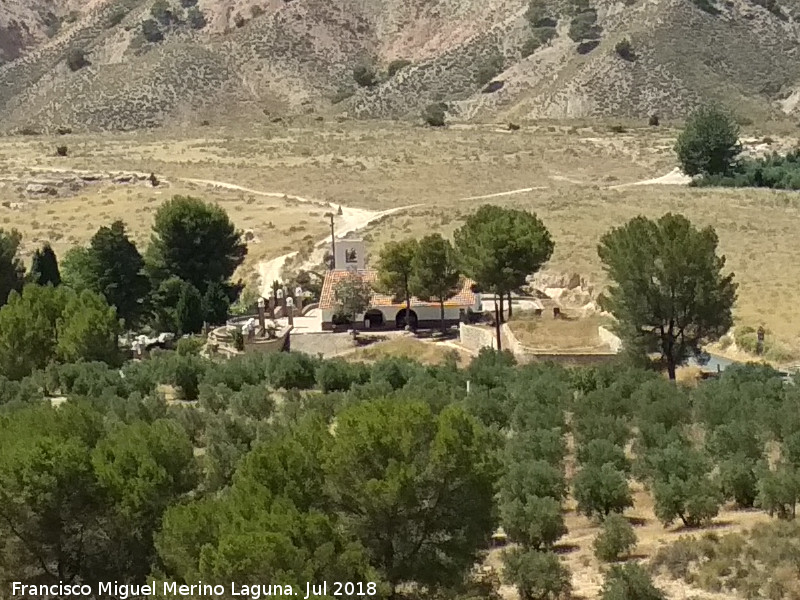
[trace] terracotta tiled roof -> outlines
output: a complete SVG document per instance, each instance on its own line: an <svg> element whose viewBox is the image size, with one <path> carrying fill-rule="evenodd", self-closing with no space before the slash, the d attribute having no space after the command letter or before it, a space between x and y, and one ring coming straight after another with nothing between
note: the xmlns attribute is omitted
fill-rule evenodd
<svg viewBox="0 0 800 600"><path fill-rule="evenodd" d="M338 270L340 271L329 271L326 276L321 293L319 305L320 309L330 309L335 307L334 290L336 285L350 275L349 271ZM464 278L462 282L461 290L453 297L445 301L445 307L467 307L474 306L476 302L476 296L470 288L475 284L472 280ZM406 304L402 301L397 303L390 295L373 292L371 306L375 307L384 306L389 306L401 308ZM356 271L360 277L374 288L378 280L377 271L371 270ZM423 306L439 306L438 302L423 302L412 296L412 305Z"/></svg>

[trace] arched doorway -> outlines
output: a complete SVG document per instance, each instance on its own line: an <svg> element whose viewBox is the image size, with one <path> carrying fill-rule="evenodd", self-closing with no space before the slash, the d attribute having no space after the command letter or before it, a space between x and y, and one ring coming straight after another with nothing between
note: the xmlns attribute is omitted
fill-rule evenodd
<svg viewBox="0 0 800 600"><path fill-rule="evenodd" d="M403 309L398 312L395 320L397 329L404 329L406 325L406 309ZM412 309L409 314L409 324L412 329L417 329L418 319L417 315Z"/></svg>
<svg viewBox="0 0 800 600"><path fill-rule="evenodd" d="M364 321L365 327L372 329L379 328L384 326L384 315L380 310L376 309L371 309L366 312L364 316Z"/></svg>

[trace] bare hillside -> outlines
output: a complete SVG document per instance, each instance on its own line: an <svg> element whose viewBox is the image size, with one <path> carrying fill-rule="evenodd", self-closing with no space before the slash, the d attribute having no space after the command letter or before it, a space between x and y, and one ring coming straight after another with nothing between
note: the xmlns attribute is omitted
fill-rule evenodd
<svg viewBox="0 0 800 600"><path fill-rule="evenodd" d="M609 116L642 118L654 113L664 117L681 117L697 102L708 99L723 100L741 114L757 120L781 119L798 112L800 101L800 8L787 0L667 0L534 0L532 11L527 0L94 0L4 0L0 5L0 112L4 130L53 130L59 127L125 130L177 122L189 124L224 116L345 113L358 118L417 118L427 104L445 102L451 121Z"/></svg>

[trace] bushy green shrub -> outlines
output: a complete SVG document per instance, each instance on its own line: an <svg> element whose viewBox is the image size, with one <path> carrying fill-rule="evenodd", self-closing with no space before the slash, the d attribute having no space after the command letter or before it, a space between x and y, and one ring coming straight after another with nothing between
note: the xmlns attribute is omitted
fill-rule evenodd
<svg viewBox="0 0 800 600"><path fill-rule="evenodd" d="M378 84L377 74L374 67L370 64L363 63L356 66L353 70L353 77L355 81L359 86L368 88L373 87Z"/></svg>
<svg viewBox="0 0 800 600"><path fill-rule="evenodd" d="M780 18L784 19L787 17L783 12L780 4L778 0L753 0L753 2L761 6L767 10Z"/></svg>
<svg viewBox="0 0 800 600"><path fill-rule="evenodd" d="M203 29L207 24L207 20L204 13L197 7L193 5L187 12L187 21L192 29Z"/></svg>
<svg viewBox="0 0 800 600"><path fill-rule="evenodd" d="M631 524L620 514L611 514L604 520L602 528L593 543L595 556L601 561L612 562L630 553L637 543L637 537Z"/></svg>
<svg viewBox="0 0 800 600"><path fill-rule="evenodd" d="M168 417L178 422L192 441L194 446L201 446L201 439L203 435L205 427L204 413L199 410L194 405L178 404L174 404L166 407L166 413Z"/></svg>
<svg viewBox="0 0 800 600"><path fill-rule="evenodd" d="M316 371L316 379L318 385L324 393L340 391L347 391L355 384L365 383L369 378L370 374L369 369L363 365L356 363L352 363L339 359L332 359L321 362Z"/></svg>
<svg viewBox="0 0 800 600"><path fill-rule="evenodd" d="M389 77L394 77L399 71L412 64L410 60L404 59L396 59L391 62L388 66L387 71Z"/></svg>
<svg viewBox="0 0 800 600"><path fill-rule="evenodd" d="M542 45L546 45L552 40L557 37L558 33L555 25L543 25L538 27L533 28L532 33L535 39L538 39Z"/></svg>
<svg viewBox="0 0 800 600"><path fill-rule="evenodd" d="M605 464L609 463L618 471L622 473L629 473L631 466L630 461L625 454L624 448L615 444L611 441L606 439L594 439L585 444L580 445L577 449L577 459L580 464L584 466L594 466L599 467Z"/></svg>
<svg viewBox="0 0 800 600"><path fill-rule="evenodd" d="M673 579L685 579L689 574L692 563L700 559L701 555L699 545L695 537L687 536L682 536L671 544L660 547L651 560L651 569L656 573L660 572L664 569Z"/></svg>
<svg viewBox="0 0 800 600"><path fill-rule="evenodd" d="M756 473L756 461L740 455L733 455L719 464L720 482L724 497L734 500L739 508L749 508L753 506L757 497L758 490L757 486L758 480Z"/></svg>
<svg viewBox="0 0 800 600"><path fill-rule="evenodd" d="M691 422L692 415L690 398L686 390L673 384L666 380L654 380L644 383L632 396L630 401L637 407L638 421L639 425L646 423L663 425L667 431L678 428Z"/></svg>
<svg viewBox="0 0 800 600"><path fill-rule="evenodd" d="M176 345L176 352L180 355L184 356L193 355L199 355L205 344L205 340L200 337L188 337L179 339Z"/></svg>
<svg viewBox="0 0 800 600"><path fill-rule="evenodd" d="M398 357L389 357L380 360L372 366L370 379L374 382L387 382L393 390L398 390L404 387L412 378L416 374L420 373L420 364L410 359Z"/></svg>
<svg viewBox="0 0 800 600"><path fill-rule="evenodd" d="M217 364L206 372L202 382L211 385L222 384L234 391L239 391L246 385L255 385L267 381L267 356L257 353L236 356L227 361Z"/></svg>
<svg viewBox="0 0 800 600"><path fill-rule="evenodd" d="M446 117L447 105L443 103L434 103L429 105L422 111L422 118L425 123L433 127L443 127L446 123Z"/></svg>
<svg viewBox="0 0 800 600"><path fill-rule="evenodd" d="M176 19L168 0L156 0L152 6L150 13L152 17L156 22L166 26L170 25Z"/></svg>
<svg viewBox="0 0 800 600"><path fill-rule="evenodd" d="M272 414L275 408L275 401L264 385L246 385L239 391L234 393L230 399L230 405L234 414L258 420L264 420L269 418Z"/></svg>
<svg viewBox="0 0 800 600"><path fill-rule="evenodd" d="M597 13L595 9L589 9L575 15L570 22L569 37L576 42L581 42L589 40L598 40L602 33L602 29L597 24Z"/></svg>
<svg viewBox="0 0 800 600"><path fill-rule="evenodd" d="M114 27L118 25L124 20L128 13L124 7L118 7L112 11L108 18L107 25L108 29Z"/></svg>
<svg viewBox="0 0 800 600"><path fill-rule="evenodd" d="M597 413L584 415L578 420L573 422L573 426L576 442L581 446L586 445L593 440L604 439L617 446L624 447L630 436L630 431L628 425L623 418Z"/></svg>
<svg viewBox="0 0 800 600"><path fill-rule="evenodd" d="M499 52L495 52L482 58L478 63L477 70L475 76L475 82L480 86L484 86L503 70L504 64L503 56Z"/></svg>
<svg viewBox="0 0 800 600"><path fill-rule="evenodd" d="M530 0L525 15L525 17L532 27L536 27L539 22L550 17L548 9L545 2L542 0Z"/></svg>
<svg viewBox="0 0 800 600"><path fill-rule="evenodd" d="M755 505L765 511L771 516L776 516L780 519L794 519L796 515L796 507L800 494L800 475L795 468L781 463L774 469L770 470L765 468L761 471L758 483L758 492Z"/></svg>
<svg viewBox="0 0 800 600"><path fill-rule="evenodd" d="M82 363L69 363L61 365L51 364L47 369L45 375L47 382L47 386L52 392L59 391L62 395L87 396L97 397L106 392L110 392L124 397L136 389L129 388L127 380L121 377L118 370L110 368L108 364L97 362L84 362Z"/></svg>
<svg viewBox="0 0 800 600"><path fill-rule="evenodd" d="M521 498L501 499L499 510L501 524L511 540L533 549L549 548L567 532L562 512L562 505L558 500L548 497L527 496Z"/></svg>
<svg viewBox="0 0 800 600"><path fill-rule="evenodd" d="M152 19L147 19L141 23L141 33L145 40L151 43L157 43L164 40L164 36L157 22Z"/></svg>
<svg viewBox="0 0 800 600"><path fill-rule="evenodd" d="M628 38L624 38L616 43L615 48L615 53L623 59L631 62L636 60L636 55L632 44Z"/></svg>
<svg viewBox="0 0 800 600"><path fill-rule="evenodd" d="M480 350L478 355L470 364L466 371L467 378L474 385L485 387L490 389L501 387L509 381L515 374L513 367L518 363L511 352L507 351L498 352L492 349L484 347Z"/></svg>
<svg viewBox="0 0 800 600"><path fill-rule="evenodd" d="M741 150L739 142L739 128L731 114L719 106L707 105L698 108L688 118L683 131L679 134L675 147L676 154L685 174L692 176L698 175L711 176L724 175L730 172Z"/></svg>
<svg viewBox="0 0 800 600"><path fill-rule="evenodd" d="M615 469L611 463L606 463L601 466L593 465L585 465L575 477L573 483L573 494L577 502L579 512L587 516L594 516L605 517L614 512L621 512L625 509L633 506L633 501L626 475Z"/></svg>
<svg viewBox="0 0 800 600"><path fill-rule="evenodd" d="M568 596L571 590L571 577L568 569L560 561L557 555L551 552L543 552L520 549L515 549L503 553L504 568L504 577L507 582L516 586L522 600L552 600Z"/></svg>
<svg viewBox="0 0 800 600"><path fill-rule="evenodd" d="M248 452L256 436L257 429L255 425L243 418L222 412L207 416L206 437L206 451L202 462L205 473L205 487L210 491L215 491L223 488L231 483L234 473L239 462Z"/></svg>
<svg viewBox="0 0 800 600"><path fill-rule="evenodd" d="M523 44L521 50L521 54L524 59L530 56L542 45L538 39L531 37L526 40Z"/></svg>
<svg viewBox="0 0 800 600"><path fill-rule="evenodd" d="M757 525L747 532L721 535L708 533L700 537L683 537L673 544L659 549L650 564L655 573L665 570L675 579L681 579L703 589L714 592L743 593L753 598L761 596L772 598L792 598L797 587L797 576L792 562L797 540L798 526L796 522L779 521L774 523L764 523Z"/></svg>
<svg viewBox="0 0 800 600"><path fill-rule="evenodd" d="M267 359L267 366L268 380L275 389L294 389L303 390L313 388L316 382L316 362L312 357L301 353L280 353L270 354Z"/></svg>
<svg viewBox="0 0 800 600"><path fill-rule="evenodd" d="M507 461L514 462L527 462L537 460L544 461L551 465L561 465L566 453L566 443L563 436L563 432L558 428L551 429L535 429L515 432L506 444Z"/></svg>
<svg viewBox="0 0 800 600"><path fill-rule="evenodd" d="M234 392L229 388L223 384L218 384L214 385L207 383L200 384L198 393L200 406L206 411L213 413L219 412L227 410L229 406L230 398Z"/></svg>
<svg viewBox="0 0 800 600"><path fill-rule="evenodd" d="M630 563L622 566L614 565L606 575L600 598L604 600L664 600L664 593L656 588L647 572L640 565Z"/></svg>
<svg viewBox="0 0 800 600"><path fill-rule="evenodd" d="M543 460L534 460L509 463L506 467L506 472L503 476L500 483L501 493L505 498L523 498L527 496L550 497L561 501L567 496L567 487L563 470L559 465L553 465Z"/></svg>
<svg viewBox="0 0 800 600"><path fill-rule="evenodd" d="M714 0L692 0L699 9L712 15L717 15L721 12L714 3Z"/></svg>
<svg viewBox="0 0 800 600"><path fill-rule="evenodd" d="M207 367L203 360L193 356L180 356L176 354L174 358L173 376L171 381L176 387L180 398L189 401L193 401L198 399L200 378Z"/></svg>
<svg viewBox="0 0 800 600"><path fill-rule="evenodd" d="M744 187L752 187L793 190L800 190L800 150L794 150L782 156L776 153L760 158L740 160L729 173L707 176L693 182L695 186Z"/></svg>
<svg viewBox="0 0 800 600"><path fill-rule="evenodd" d="M738 459L745 458L755 461L761 460L764 452L763 442L760 438L757 424L753 420L735 419L728 423L721 424L706 434L706 446L710 454L719 460L736 457Z"/></svg>
<svg viewBox="0 0 800 600"><path fill-rule="evenodd" d="M74 47L68 51L67 58L67 64L70 70L74 72L79 70L90 64L86 57L85 49Z"/></svg>

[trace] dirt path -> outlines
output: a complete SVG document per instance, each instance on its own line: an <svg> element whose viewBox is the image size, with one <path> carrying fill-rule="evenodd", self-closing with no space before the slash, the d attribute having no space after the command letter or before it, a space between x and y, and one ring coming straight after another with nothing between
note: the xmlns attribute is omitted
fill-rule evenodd
<svg viewBox="0 0 800 600"><path fill-rule="evenodd" d="M372 211L341 206L342 214L337 216L334 225L334 234L337 240L363 229L369 225L393 214L416 207L421 205L410 205L383 211ZM262 289L262 295L270 295L272 282L282 278L282 272L287 262L297 256L298 252L296 251L260 263L258 268ZM330 236L326 236L316 243L314 251L297 269L305 270L316 267L323 260L326 247L330 240Z"/></svg>
<svg viewBox="0 0 800 600"><path fill-rule="evenodd" d="M334 234L336 238L340 239L390 215L419 206L415 205L404 206L382 211L377 211L348 207L320 200L278 192L269 192L246 187L225 181L177 177L170 181L241 192L258 196L286 200L328 208L335 215ZM296 256L299 252L292 252L260 263L257 267L261 283L262 294L267 295L273 281L281 279L281 272L287 262ZM317 265L323 258L326 244L331 239L327 236L316 243L314 252L298 269L306 269ZM30 167L30 171L60 173L91 174L97 171L56 167ZM114 176L127 175L139 177L147 177L151 174L128 171L104 170ZM163 181L167 183L171 180L163 177Z"/></svg>
<svg viewBox="0 0 800 600"><path fill-rule="evenodd" d="M693 179L689 176L685 174L677 167L669 173L656 178L629 183L612 186L608 189L621 189L644 185L688 185Z"/></svg>
<svg viewBox="0 0 800 600"><path fill-rule="evenodd" d="M289 199L298 202L327 207L336 215L334 222L334 236L339 239L363 229L369 225L390 215L419 206L415 205L404 206L382 211L373 211L365 209L354 208L318 200L276 192L267 192L215 180L194 179L188 178L178 178L177 181L243 192L264 197ZM281 280L283 270L287 262L297 256L298 252L296 251L259 263L258 269L261 286L261 294L267 297L271 292L271 285L276 280ZM314 252L299 266L298 270L313 268L321 262L324 256L326 246L330 239L327 235L316 243Z"/></svg>
<svg viewBox="0 0 800 600"><path fill-rule="evenodd" d="M460 199L460 201L466 201L488 199L519 194L525 193L538 190L544 190L549 188L542 186L524 188L485 195L475 196Z"/></svg>
<svg viewBox="0 0 800 600"><path fill-rule="evenodd" d="M259 190L224 181L194 178L179 178L172 178L173 182L240 192L257 196L313 205L329 209L335 215L334 234L337 239L341 239L391 215L420 206L417 204L379 211L348 207L316 199L278 192ZM257 267L262 294L268 294L273 281L281 279L283 270L288 261L296 258L298 252L294 251L259 263ZM637 185L660 184L686 184L688 178L677 169L667 175L650 180L613 186L609 189L618 189ZM534 191L548 189L544 185L522 188L462 198L459 201L469 201L486 200L522 194ZM310 256L296 268L305 269L313 268L321 262L330 238L327 236L317 241ZM30 167L29 171L42 172L84 174L96 173L96 171L58 167ZM151 174L129 171L103 170L113 177L129 175L141 178ZM582 185L586 183L558 174L549 176L552 180ZM171 181L165 177L164 182Z"/></svg>

